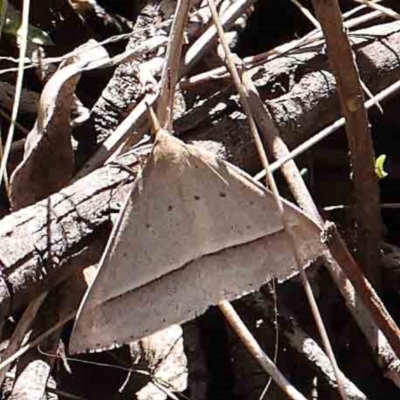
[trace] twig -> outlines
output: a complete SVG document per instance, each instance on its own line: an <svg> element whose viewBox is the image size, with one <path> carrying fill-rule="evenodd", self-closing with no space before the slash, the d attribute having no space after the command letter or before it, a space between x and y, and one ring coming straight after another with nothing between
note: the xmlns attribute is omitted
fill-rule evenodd
<svg viewBox="0 0 400 400"><path fill-rule="evenodd" d="M83 168L79 171L74 180L75 181L93 171L104 163L110 156L115 149L119 147L122 142L127 138L128 134L143 123L145 124L146 104L153 106L158 100L159 94L148 94L146 98L139 103L118 127L115 131L101 146L97 151L86 163ZM212 26L190 47L183 58L182 65L178 76L183 76L187 71L191 69L200 58L204 56L209 49L214 43L217 34L215 28ZM225 11L221 18L223 22L224 27L229 28L235 21L247 8L253 4L255 0L237 0Z"/></svg>
<svg viewBox="0 0 400 400"><path fill-rule="evenodd" d="M387 337L391 337L391 327L385 325L387 312L375 292L369 292L369 296L364 303L357 301L355 287L357 291L365 292L364 278L359 269L358 278L354 281L347 278L343 271L345 269L347 276L347 268L348 262L353 267L354 262L340 255L344 253L348 256L348 250L344 247L339 251L339 257L346 260L346 264L339 264L328 254L324 254L325 263L337 287L345 299L348 308L366 337L373 351L378 351L378 362L385 367L392 364L392 359L396 358L383 335L380 345L376 345L376 335L371 335L371 325L376 333L380 334L378 326ZM243 81L249 93L249 100L258 125L269 148L276 158L283 157L289 152L273 122L268 110L260 98L257 89L245 72ZM297 202L323 229L324 222L305 184L295 163L292 160L282 167L282 171ZM384 313L380 319L382 323L370 317L381 311L383 307ZM397 385L399 380L398 374L394 373L391 377ZM375 313L373 309L377 303L381 306ZM340 250L340 244L336 247ZM374 299L371 305L370 299ZM345 246L342 240L341 245ZM358 274L353 270L353 274ZM348 277L351 278L351 272Z"/></svg>
<svg viewBox="0 0 400 400"><path fill-rule="evenodd" d="M280 157L279 159L270 166L272 172L273 172L281 168L284 164L302 154L327 137L345 125L345 118L342 117L329 126L318 133L285 155ZM369 109L376 105L374 103L382 101L396 94L400 89L400 81L397 81L376 95L371 99L365 102L365 108ZM266 175L264 170L258 173L254 178L257 180L263 179Z"/></svg>
<svg viewBox="0 0 400 400"><path fill-rule="evenodd" d="M146 122L145 118L147 106L153 106L156 102L158 98L158 93L154 94L147 94L144 98L122 122L114 132L101 146L96 152L78 172L73 178L72 182L75 182L82 178L102 165L111 155L125 140L131 131Z"/></svg>
<svg viewBox="0 0 400 400"><path fill-rule="evenodd" d="M9 343L6 349L2 355L2 359L6 359L11 356L19 349L24 338L32 323L35 318L38 311L47 296L48 292L44 292L29 304L19 321L18 324L13 333ZM6 367L0 370L0 387L3 383L9 369L10 368Z"/></svg>
<svg viewBox="0 0 400 400"><path fill-rule="evenodd" d="M29 134L29 130L16 121L15 123L15 127L25 136L26 136ZM0 108L0 116L4 117L5 119L11 123L11 119L8 113L4 111L4 110ZM1 144L0 146L1 148Z"/></svg>
<svg viewBox="0 0 400 400"><path fill-rule="evenodd" d="M214 45L217 38L217 32L213 24L187 51L183 58L182 75L186 74L209 49ZM256 1L254 0L235 0L232 4L220 17L221 23L225 29L228 29L240 16L247 9Z"/></svg>
<svg viewBox="0 0 400 400"><path fill-rule="evenodd" d="M208 0L208 2L217 31L225 54L227 66L231 74L239 95L250 126L250 130L263 166L266 171L269 185L270 185L275 198L277 207L285 230L292 245L293 249L293 253L300 276L318 329L327 354L330 360L337 379L339 392L342 398L346 398L338 366L324 325L314 296L309 282L304 270L303 270L301 261L291 228L283 209L283 205L276 183L272 174L269 170L269 164L267 156L262 144L250 107L245 87L242 83L234 62L233 57L224 36L224 31L219 19L213 0Z"/></svg>
<svg viewBox="0 0 400 400"><path fill-rule="evenodd" d="M321 1L313 0L314 8L321 25L327 45L329 58L337 83L337 92L342 112L346 121L346 131L348 140L353 176L354 192L356 204L355 216L357 221L357 254L365 273L368 278L379 291L380 284L380 272L379 268L381 260L380 248L382 236L382 225L378 206L379 198L377 179L375 172L375 159L367 112L364 106L364 97L357 68L349 39L344 29L340 9L337 0L329 0Z"/></svg>
<svg viewBox="0 0 400 400"><path fill-rule="evenodd" d="M304 331L300 326L296 318L284 304L280 304L279 309L279 314L280 326L283 327L283 334L287 339L293 348L301 354L306 357L307 361L321 374L333 389L336 385L336 380L328 358L317 342ZM269 320L269 310L275 309L275 305L269 295L267 295L265 290L261 288L261 293L259 292L252 294L248 301L244 302L251 307L255 307L258 316L258 312L264 320ZM353 400L366 400L365 394L361 392L359 388L341 372L347 397Z"/></svg>
<svg viewBox="0 0 400 400"><path fill-rule="evenodd" d="M307 8L302 5L298 0L291 0L292 3L297 7L316 29L320 30L320 26L318 21Z"/></svg>
<svg viewBox="0 0 400 400"><path fill-rule="evenodd" d="M353 208L353 206L351 205L347 205L343 204L341 205L337 205L327 206L323 208L325 212L326 211L329 212L339 210L349 210ZM380 203L379 206L382 209L400 209L400 203Z"/></svg>
<svg viewBox="0 0 400 400"><path fill-rule="evenodd" d="M291 385L278 369L272 361L262 349L258 343L251 334L245 324L238 317L236 312L230 303L226 301L221 301L218 305L227 320L234 330L245 344L247 348L265 371L272 377L274 381L283 391L289 398L294 399L305 400L305 398L295 387Z"/></svg>
<svg viewBox="0 0 400 400"><path fill-rule="evenodd" d="M11 121L8 133L5 147L3 152L1 145L0 146L0 155L1 159L0 170L0 186L4 179L6 190L9 191L8 186L8 181L6 168L8 159L11 149L15 126L15 124L18 114L19 106L22 90L24 71L23 67L27 48L29 18L30 0L24 0L21 24L19 29L20 43L20 47L18 67L18 72L15 93L14 101L11 118Z"/></svg>
<svg viewBox="0 0 400 400"><path fill-rule="evenodd" d="M35 348L38 344L50 335L59 329L64 325L70 320L74 318L77 312L77 308L76 310L65 316L59 320L56 324L46 331L40 335L35 339L27 344L21 347L11 356L7 358L0 363L0 371L8 366L15 361L24 354L31 349Z"/></svg>
<svg viewBox="0 0 400 400"><path fill-rule="evenodd" d="M382 14L394 19L400 20L400 14L389 8L376 3L377 2L366 0L354 0L355 2L363 4L368 7L382 12Z"/></svg>
<svg viewBox="0 0 400 400"><path fill-rule="evenodd" d="M400 331L395 322L387 311L384 305L365 276L360 273L360 269L348 250L336 227L333 223L329 222L325 224L325 231L323 240L328 246L333 256L339 264L345 271L348 277L357 289L357 293L360 297L364 304L368 305L369 310L373 316L377 325L384 333L389 343L400 360Z"/></svg>
<svg viewBox="0 0 400 400"><path fill-rule="evenodd" d="M166 60L161 79L160 97L158 101L157 110L157 114L162 128L172 132L172 117L174 105L174 98L175 88L178 78L182 47L185 34L184 30L186 25L191 2L187 0L179 0L176 7L176 11L173 24L171 30L169 44L167 48Z"/></svg>

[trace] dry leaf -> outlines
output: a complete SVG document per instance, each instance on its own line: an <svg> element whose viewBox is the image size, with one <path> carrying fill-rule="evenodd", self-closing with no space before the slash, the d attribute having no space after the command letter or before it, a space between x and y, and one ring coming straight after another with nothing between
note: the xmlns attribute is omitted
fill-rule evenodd
<svg viewBox="0 0 400 400"><path fill-rule="evenodd" d="M74 166L74 160L71 139L71 128L70 121L71 107L74 101L74 94L81 70L89 63L97 59L102 59L109 56L103 47L93 47L96 42L92 40L79 48L79 51L88 46L92 48L73 57L52 76L45 86L40 99L37 119L34 127L27 137L23 160L11 176L11 188L10 199L12 207L15 210L34 203L56 192L65 186L71 179Z"/></svg>
<svg viewBox="0 0 400 400"><path fill-rule="evenodd" d="M76 352L104 348L138 339L170 325L191 319L222 299L233 299L255 290L273 276L287 280L296 270L291 247L285 233L272 195L243 171L203 150L188 145L160 130L142 177L138 180L115 228L100 264L100 269L81 306L70 345L71 351ZM297 208L285 201L285 209L295 234L300 254L304 263L317 256L323 251L319 239L320 229Z"/></svg>

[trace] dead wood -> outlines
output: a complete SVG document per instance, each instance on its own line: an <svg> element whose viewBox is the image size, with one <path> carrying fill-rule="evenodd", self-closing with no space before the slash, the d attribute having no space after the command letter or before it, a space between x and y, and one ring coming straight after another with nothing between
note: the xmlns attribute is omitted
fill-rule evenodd
<svg viewBox="0 0 400 400"><path fill-rule="evenodd" d="M76 135L81 145L79 151L78 157L84 157L84 154L88 154L109 136L120 123L122 115L137 104L143 97L146 91L146 84L155 76L161 72L160 63L155 62L152 67L150 62L146 64L147 61L154 59L157 52L152 53L123 64L117 68L112 79L111 79L93 108L91 114L91 118L76 131ZM155 26L161 22L164 15L162 11L154 1L150 1L148 5L143 9L135 24L135 29L138 33L131 38L126 50L133 49L146 40L157 35L165 36L165 32L160 32L160 30L148 29L150 25Z"/></svg>
<svg viewBox="0 0 400 400"><path fill-rule="evenodd" d="M353 193L355 201L355 217L357 221L356 234L358 259L366 276L373 285L376 291L380 292L381 280L381 274L380 270L381 258L382 224L379 207L379 197L378 178L375 172L375 157L371 132L367 111L364 105L365 100L361 80L356 63L350 40L343 26L343 20L339 5L337 0L328 0L322 4L314 0L313 5L322 29L327 46L329 61L336 78L338 96L342 113L346 121L346 132L350 155L352 171L352 178L354 189Z"/></svg>
<svg viewBox="0 0 400 400"><path fill-rule="evenodd" d="M0 221L0 260L4 265L0 285L0 316L5 316L26 304L41 292L55 286L85 265L97 262L109 231L109 222L116 213L132 179L126 172L113 165L101 169L46 200L11 215ZM332 75L327 66L327 58L317 48L288 57L282 57L255 69L254 79L263 99L268 106L284 138L292 145L299 142L316 130L334 120L339 114L338 104L334 96L335 86ZM216 140L224 143L230 160L251 171L258 168L251 138L246 136L247 128L237 105L237 100L230 89L222 86L211 99L201 106L196 106L174 124L179 133L186 138ZM399 39L400 23L394 23L372 28L364 34L353 38L357 45L357 55L363 79L374 93L399 78L399 65L400 43ZM123 164L135 164L135 157L131 155L120 159ZM50 253L55 261L51 266L48 262ZM188 94L192 97L198 89L194 88Z"/></svg>
<svg viewBox="0 0 400 400"><path fill-rule="evenodd" d="M45 198L66 186L70 181L73 174L74 164L74 154L71 139L71 128L70 119L71 109L74 103L74 95L76 87L79 81L81 69L92 61L108 56L103 48L93 48L94 41L89 41L83 45L78 50L88 49L77 56L73 56L65 62L46 84L41 96L37 119L34 127L27 137L25 143L24 158L12 175L10 185L10 201L13 209L15 210L25 207Z"/></svg>
<svg viewBox="0 0 400 400"><path fill-rule="evenodd" d="M317 44L279 57L260 66L252 68L250 72L262 99L268 107L284 141L291 147L303 141L320 129L336 120L340 114L336 93L335 79L329 67L327 58L323 52L323 44ZM175 121L174 128L178 135L188 140L211 140L223 143L228 150L228 160L248 171L256 171L259 167L252 142L247 131L247 124L238 106L238 99L232 88L227 87L224 82L216 83L210 79L194 87L186 88L185 96L187 111L182 118ZM379 25L352 33L350 38L355 50L362 80L373 93L381 90L400 78L399 56L400 52L399 28L400 22ZM118 68L114 76L93 109L91 119L81 128L85 138L83 146L86 150L95 147L110 135L119 122L128 105L134 104L144 95L135 79L131 78L134 67L129 63ZM196 97L206 101L200 105L192 101ZM101 123L106 125L103 130Z"/></svg>
<svg viewBox="0 0 400 400"><path fill-rule="evenodd" d="M97 263L110 230L112 217L117 214L126 191L134 177L119 167L109 165L40 202L11 214L0 221L0 258L2 265L2 275L0 283L0 316L3 317L25 305L40 293L53 287L83 267ZM138 168L139 158L131 153L118 160L125 165L132 165L134 170Z"/></svg>
<svg viewBox="0 0 400 400"><path fill-rule="evenodd" d="M322 45L308 47L265 63L249 71L262 99L268 108L283 140L290 147L299 144L327 125L340 117L339 104L337 100L335 80ZM244 116L238 104L238 96L234 94L234 89L227 87L224 83L217 84L210 80L186 90L187 105L189 109L184 116L175 121L174 128L178 136L190 140L213 140L223 143L227 151L227 159L245 170L254 172L260 168ZM400 21L391 23L385 24L358 31L350 35L362 80L374 94L400 79ZM198 95L203 103L191 102Z"/></svg>
<svg viewBox="0 0 400 400"><path fill-rule="evenodd" d="M90 243L102 230L110 219L112 208L120 199L120 191L125 188L124 180L130 179L127 173L114 167L108 166L97 171L84 179L43 201L4 218L0 223L0 258L5 268L0 285L0 315L4 316L25 304L39 293L63 280L86 260L98 259L100 252L98 248L93 248ZM306 135L312 120L314 130L336 118L338 110L336 101L333 95L334 87L332 75L326 70L326 58L314 50L297 55L278 59L258 68L258 73L253 77L262 97L266 97L281 80L289 81L300 71L304 74L288 87L291 92L266 101L283 135L290 142ZM231 101L227 103L229 112L211 112L228 94L221 92L201 106L196 107L175 123L177 130L189 138L218 139L227 144L228 154L242 165L254 166L254 152L250 138L243 139L245 129ZM400 53L400 22L396 22L365 30L353 40L358 40L357 53L363 79L373 92L400 78L399 58L395 55ZM48 219L48 206L52 207L50 229L52 233L51 248L58 263L46 272L47 245L46 223ZM128 156L127 163L135 162L135 156ZM278 77L277 70L283 71Z"/></svg>

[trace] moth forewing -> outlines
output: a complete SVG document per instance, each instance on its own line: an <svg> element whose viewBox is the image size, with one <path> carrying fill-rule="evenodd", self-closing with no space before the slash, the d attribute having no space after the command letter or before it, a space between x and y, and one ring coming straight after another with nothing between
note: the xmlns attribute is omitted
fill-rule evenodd
<svg viewBox="0 0 400 400"><path fill-rule="evenodd" d="M293 275L295 268L292 252L272 195L243 171L203 150L195 148L165 133L159 133L152 153L126 204L125 210L109 242L97 275L87 294L79 312L70 346L72 351L92 350L137 339L174 323L179 323L192 318L220 300L236 298L257 288L273 276L283 279ZM285 211L296 233L296 242L305 263L320 254L323 249L319 239L320 229L296 207L285 201Z"/></svg>

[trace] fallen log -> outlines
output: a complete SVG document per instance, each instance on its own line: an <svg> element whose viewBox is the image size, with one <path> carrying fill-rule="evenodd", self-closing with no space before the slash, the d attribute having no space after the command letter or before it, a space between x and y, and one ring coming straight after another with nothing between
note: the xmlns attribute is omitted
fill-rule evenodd
<svg viewBox="0 0 400 400"><path fill-rule="evenodd" d="M19 309L45 290L49 290L66 279L81 268L96 263L100 257L110 231L112 218L117 215L122 201L133 181L134 176L116 164L111 164L100 169L81 180L42 201L13 213L0 221L0 259L2 267L0 281L0 319ZM140 157L131 153L119 158L118 163L129 166L136 172L140 166Z"/></svg>
<svg viewBox="0 0 400 400"><path fill-rule="evenodd" d="M45 200L7 216L0 221L0 261L3 269L0 278L0 317L3 317L25 305L42 291L50 289L68 277L78 268L95 263L99 259L101 252L98 243L93 247L93 239L105 235L101 241L104 245L113 215L117 215L121 199L133 177L127 172L115 166L110 165L100 169ZM334 83L327 79L327 59L313 49L300 55L280 58L259 68L254 80L265 100L268 96L268 91L281 79L294 78L299 71L303 72L291 86L291 92L266 101L283 136L293 143L293 137L299 138L310 134L310 121L314 121L314 130L337 117L336 100L334 93ZM174 124L178 134L188 139L223 142L228 159L248 170L254 170L257 162L252 143L246 132L245 121L240 118L240 112L234 107L228 91L223 91L215 98L211 98L200 106L193 108ZM400 54L400 22L394 22L364 30L357 48L362 76L372 91L380 90L384 86L400 78L400 64L395 54ZM120 164L133 165L140 162L133 153L119 159ZM213 112L214 107L225 98L226 102L225 112ZM310 78L319 81L317 86L309 86ZM287 113L289 109L297 109L296 113ZM280 67L273 68L276 62ZM319 62L317 69L315 61Z"/></svg>
<svg viewBox="0 0 400 400"><path fill-rule="evenodd" d="M259 66L254 66L254 58L248 58L244 60L250 69L249 73L282 138L289 148L296 146L336 120L341 116L336 95L336 86L334 77L323 49L324 44L320 42L290 52L286 54L276 55L277 49L272 50L262 63L258 61ZM227 81L215 77L222 77L223 67L181 82L181 86L186 92L185 96L188 106L188 111L174 123L174 128L178 136L187 140L210 140L222 143L227 151L227 160L250 172L258 172L260 165L248 129L247 122L239 104L239 100L232 87L227 87ZM374 94L382 90L400 79L400 21L391 22L350 33L350 37L356 56L361 78L370 91Z"/></svg>

